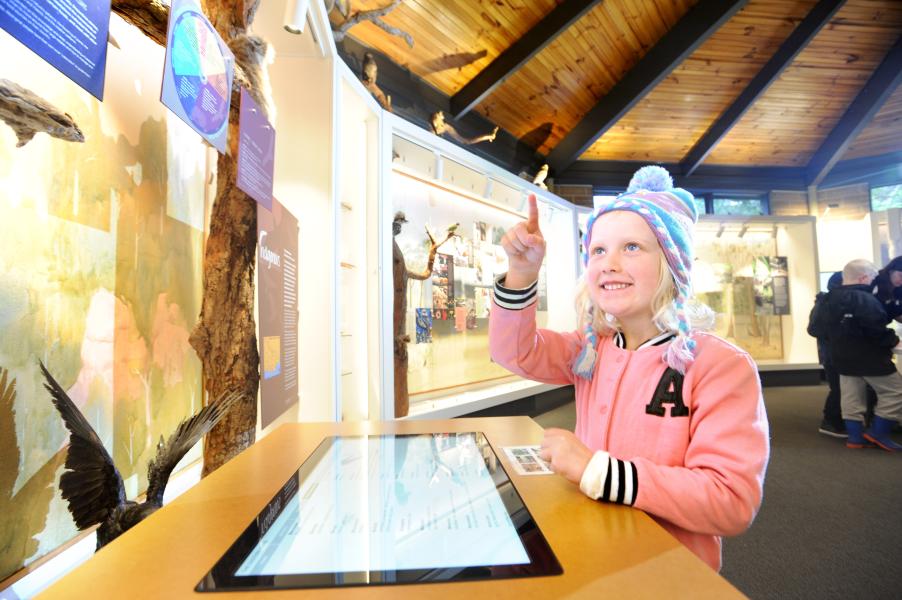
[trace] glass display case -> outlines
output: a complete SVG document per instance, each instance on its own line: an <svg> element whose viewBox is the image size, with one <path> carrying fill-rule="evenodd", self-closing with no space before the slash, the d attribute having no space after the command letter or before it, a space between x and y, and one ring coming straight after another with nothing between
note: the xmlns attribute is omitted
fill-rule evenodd
<svg viewBox="0 0 902 600"><path fill-rule="evenodd" d="M410 275L407 287L405 329L409 337L407 381L412 415L418 412L416 406L468 390L521 380L489 358L488 319L491 308L491 292L495 278L507 271L507 257L499 242L507 229L527 217L527 197L532 185L524 180L519 186L513 175L467 163L466 151L426 145L429 140L414 140L395 134L392 138L392 168L389 176L391 213L404 212L401 231L395 237ZM538 326L562 329L573 326L572 300L577 268L576 218L570 204L538 189L540 222L547 243L546 264L568 265L561 269L542 269L538 280ZM452 226L454 235L438 248L431 272L426 270L431 236L440 242Z"/></svg>
<svg viewBox="0 0 902 600"><path fill-rule="evenodd" d="M696 230L693 284L696 297L715 311L716 318L715 333L749 352L762 368L776 365L817 363L816 343L806 332L808 315L819 287L814 217L726 217L713 215L701 217Z"/></svg>

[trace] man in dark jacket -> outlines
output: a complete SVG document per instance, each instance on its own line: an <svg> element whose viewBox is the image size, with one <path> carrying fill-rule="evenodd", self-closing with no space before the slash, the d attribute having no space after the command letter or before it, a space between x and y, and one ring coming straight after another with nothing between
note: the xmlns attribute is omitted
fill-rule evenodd
<svg viewBox="0 0 902 600"><path fill-rule="evenodd" d="M829 389L823 408L823 417L818 431L826 435L841 438L847 438L846 429L841 410L839 375L834 366L830 353L826 335L819 337L815 334L816 325L815 320L826 302L827 293L821 291L817 296L809 318L808 333L817 338L817 346L819 363L823 366L826 379ZM842 286L842 272L838 271L829 278L827 285L828 292Z"/></svg>
<svg viewBox="0 0 902 600"><path fill-rule="evenodd" d="M872 293L872 283L878 271L873 264L864 260L853 260L843 268L843 285L829 292L811 316L809 332L819 338L826 338L833 365L840 376L841 408L848 435L846 447L861 448L873 443L888 451L902 450L890 437L890 431L902 414L902 378L892 361L892 350L900 341L894 332L886 327L890 320L880 302ZM864 418L866 410L866 387L869 383L879 396L871 426L864 431Z"/></svg>

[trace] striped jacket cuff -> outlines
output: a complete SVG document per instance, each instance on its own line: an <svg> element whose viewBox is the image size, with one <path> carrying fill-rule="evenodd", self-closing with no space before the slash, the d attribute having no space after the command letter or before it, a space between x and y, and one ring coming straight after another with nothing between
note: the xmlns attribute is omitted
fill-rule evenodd
<svg viewBox="0 0 902 600"><path fill-rule="evenodd" d="M604 451L597 451L588 464L580 481L580 488L582 492L591 498L601 501L629 505L633 505L637 499L638 485L637 471L633 462L616 459Z"/></svg>
<svg viewBox="0 0 902 600"><path fill-rule="evenodd" d="M521 289L514 289L505 287L504 283L506 276L506 272L495 279L494 290L494 303L503 308L513 310L521 310L529 306L537 301L537 281L525 288Z"/></svg>

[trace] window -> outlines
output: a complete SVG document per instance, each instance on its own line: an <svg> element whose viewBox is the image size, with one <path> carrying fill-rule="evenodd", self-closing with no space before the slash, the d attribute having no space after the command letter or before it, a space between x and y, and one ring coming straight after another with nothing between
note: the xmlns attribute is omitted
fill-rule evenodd
<svg viewBox="0 0 902 600"><path fill-rule="evenodd" d="M593 195L593 206L596 211L600 206L606 205L616 199L617 195Z"/></svg>
<svg viewBox="0 0 902 600"><path fill-rule="evenodd" d="M871 188L870 193L871 211L880 211L895 208L902 208L902 184L884 186L876 187Z"/></svg>
<svg viewBox="0 0 902 600"><path fill-rule="evenodd" d="M706 203L704 197L694 197L695 206L699 215L706 214Z"/></svg>
<svg viewBox="0 0 902 600"><path fill-rule="evenodd" d="M762 198L746 198L736 199L715 197L713 200L713 210L714 214L725 215L764 215L768 213L766 201Z"/></svg>

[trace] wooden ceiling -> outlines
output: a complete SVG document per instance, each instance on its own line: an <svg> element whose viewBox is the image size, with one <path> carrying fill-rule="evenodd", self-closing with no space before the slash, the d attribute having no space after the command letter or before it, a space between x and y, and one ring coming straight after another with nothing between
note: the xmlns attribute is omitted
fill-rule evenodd
<svg viewBox="0 0 902 600"><path fill-rule="evenodd" d="M368 21L354 27L348 35L425 81L449 98L450 106L473 110L543 154L560 174L576 161L651 161L681 165L689 174L701 164L807 168L810 183L818 183L837 160L902 152L902 87L896 90L902 69L902 0L559 0L405 0L382 20L409 33L415 41L414 48ZM388 0L350 0L353 12L383 7ZM541 40L512 67L500 68L505 58L521 52L517 45L534 44ZM549 23L569 10L568 21L554 29ZM479 78L496 77L487 87ZM538 36L543 27L555 35Z"/></svg>

